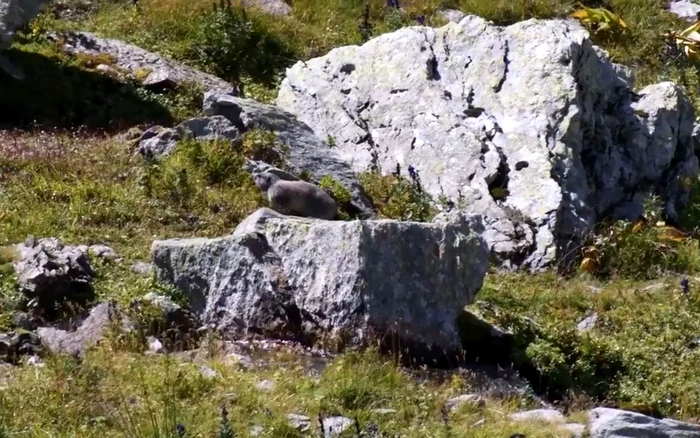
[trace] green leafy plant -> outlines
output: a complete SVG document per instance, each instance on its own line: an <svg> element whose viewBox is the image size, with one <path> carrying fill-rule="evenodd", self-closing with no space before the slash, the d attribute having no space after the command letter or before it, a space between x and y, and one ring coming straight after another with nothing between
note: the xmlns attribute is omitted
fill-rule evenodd
<svg viewBox="0 0 700 438"><path fill-rule="evenodd" d="M271 83L275 78L276 73L294 60L293 55L276 35L269 33L264 25L256 19L248 15L244 8L231 5L230 0L221 0L220 5L204 17L195 51L195 57L204 65L221 77L240 83L244 74L250 76L253 80L264 83Z"/></svg>

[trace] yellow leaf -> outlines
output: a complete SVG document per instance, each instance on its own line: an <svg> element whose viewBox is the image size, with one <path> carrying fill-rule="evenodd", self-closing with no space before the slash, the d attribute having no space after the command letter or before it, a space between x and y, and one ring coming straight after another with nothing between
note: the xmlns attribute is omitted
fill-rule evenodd
<svg viewBox="0 0 700 438"><path fill-rule="evenodd" d="M573 12L570 16L572 16L570 17L581 19L587 19L589 16L588 12L584 9Z"/></svg>
<svg viewBox="0 0 700 438"><path fill-rule="evenodd" d="M636 233L640 231L641 231L644 226L646 221L645 221L641 219L637 221L636 221L634 225L633 224L632 232Z"/></svg>
<svg viewBox="0 0 700 438"><path fill-rule="evenodd" d="M581 265L581 269L589 273L593 273L597 270L598 266L598 264L595 259L587 257L582 260Z"/></svg>
<svg viewBox="0 0 700 438"><path fill-rule="evenodd" d="M686 237L685 233L684 233L677 229L673 227L669 226L663 226L659 231L658 235L657 235L660 240L665 240L677 242L679 243L684 241Z"/></svg>

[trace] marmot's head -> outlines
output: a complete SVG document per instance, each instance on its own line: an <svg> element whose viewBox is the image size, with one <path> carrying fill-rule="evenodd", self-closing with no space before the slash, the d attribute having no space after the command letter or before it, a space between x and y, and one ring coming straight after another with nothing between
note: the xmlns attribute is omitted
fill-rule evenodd
<svg viewBox="0 0 700 438"><path fill-rule="evenodd" d="M254 175L254 181L256 186L263 192L267 192L272 185L280 179L277 175L267 172L262 172Z"/></svg>

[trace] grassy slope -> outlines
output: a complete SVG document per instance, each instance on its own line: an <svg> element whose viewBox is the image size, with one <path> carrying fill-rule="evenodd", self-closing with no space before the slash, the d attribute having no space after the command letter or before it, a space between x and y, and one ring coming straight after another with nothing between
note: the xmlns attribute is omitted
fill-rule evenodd
<svg viewBox="0 0 700 438"><path fill-rule="evenodd" d="M611 279L603 283L583 276L563 280L550 274L535 276L490 274L479 299L492 304L484 313L531 344L526 358L537 366L550 386L572 390L567 402L574 408L587 406L594 395L625 407L688 419L699 415L698 353L693 343L700 332L700 306L695 291L699 254L696 243L660 246L650 230L635 237L625 233L605 247ZM281 415L298 410L312 417L321 410L336 409L347 416L358 414L364 425L374 407L396 408L400 414L378 419L382 430L408 436L434 436L448 433L441 424L439 401L470 389L457 383L441 385L419 384L400 375L396 368L370 357L340 359L316 384L294 367L244 373L219 364L214 365L226 378L211 383L199 378L194 367L167 366L167 361L122 351L110 353L108 345L79 364L61 357L51 361L41 371L26 367L13 372L11 388L1 394L3 427L19 436L116 436L133 421L121 417L131 410L136 412L134 421L147 429L151 423L144 403L149 399L159 417L166 405L180 409L174 421L184 422L191 436L209 436L217 427L218 404L228 399L231 420L237 432L245 436L251 423L274 424L273 436L292 436L296 433L282 426ZM264 202L240 169L241 157L256 148L254 137L241 150L230 152L215 144L205 145L204 160L195 160L197 145L187 144L158 168L145 166L126 143L90 130L86 133L2 133L0 141L0 246L23 240L28 234L59 237L70 243L108 243L125 258L119 265L99 267L96 289L101 297L114 297L124 303L156 286L130 272L130 263L147 257L152 238L183 236L212 236L229 232L239 220ZM34 117L72 132L78 124L114 130L152 121L169 124L196 112L196 99L182 92L166 96L153 95L133 84L127 91L92 71L97 60L65 57L41 36L46 30L80 28L124 39L218 74L232 72L193 51L211 4L208 0L140 0L140 12L119 2L103 0L98 11L78 24L43 17L35 22L32 31L15 45L9 56L28 67L31 87L17 87L0 97L0 107L23 109L18 118ZM274 83L256 67L263 65L275 71L291 62L324 53L333 47L362 41L357 27L365 2L341 0L295 0L293 18L276 18L250 13L259 32L283 42L283 50L255 59L241 59L249 95L268 102L274 95ZM666 78L684 84L696 101L696 69L663 58L661 31L684 28L684 24L663 11L664 0L611 0L606 3L629 23L632 32L621 38L594 37L616 60L634 67L640 86ZM402 1L406 14L384 8L384 1L373 1L370 18L376 34L413 22L416 15L425 15L428 24L442 24L435 12L439 6L458 7L504 24L527 18L561 16L571 11L571 1L539 0L466 0L458 1ZM517 403L490 401L485 409L468 409L455 415L450 423L456 433L467 436L505 436L517 432L532 436L563 436L547 428L509 425L504 414L517 408ZM410 211L423 211L405 186L367 177L365 181L388 216L403 217ZM17 302L8 256L0 252L1 324L7 326L12 308ZM575 332L575 324L593 311L599 315L598 326L586 335ZM252 384L265 377L281 383L269 396L257 393ZM678 274L691 275L690 293L681 293ZM129 432L126 436L174 436L172 424L166 433ZM641 290L648 282L662 284L657 289ZM590 290L592 283L604 288L602 293ZM469 427L483 418L487 420L482 427ZM136 404L121 404L134 396Z"/></svg>

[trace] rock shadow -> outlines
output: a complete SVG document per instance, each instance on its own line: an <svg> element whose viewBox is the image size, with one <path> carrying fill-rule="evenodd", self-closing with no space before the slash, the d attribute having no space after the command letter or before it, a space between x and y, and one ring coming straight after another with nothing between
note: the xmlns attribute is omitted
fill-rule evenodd
<svg viewBox="0 0 700 438"><path fill-rule="evenodd" d="M70 60L59 55L54 56L14 49L9 49L3 52L4 57L22 70L25 76L24 80L17 80L0 70L0 122L3 126L26 129L35 126L70 129L78 127L109 132L117 132L143 123L167 125L173 125L174 118L166 107L146 95L135 86L118 80L99 72L85 69L76 64L80 60Z"/></svg>

